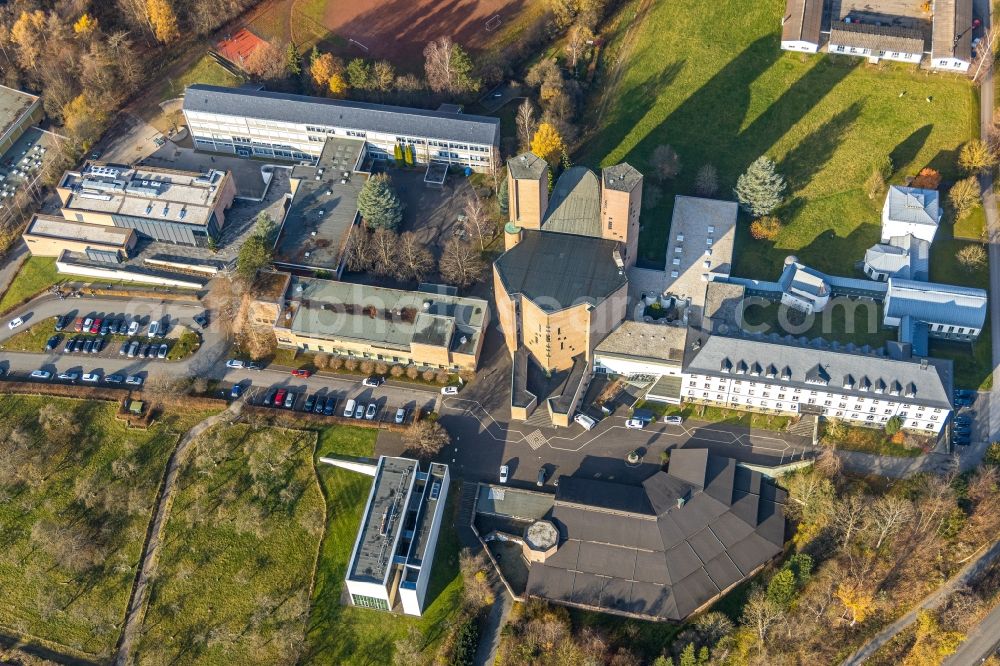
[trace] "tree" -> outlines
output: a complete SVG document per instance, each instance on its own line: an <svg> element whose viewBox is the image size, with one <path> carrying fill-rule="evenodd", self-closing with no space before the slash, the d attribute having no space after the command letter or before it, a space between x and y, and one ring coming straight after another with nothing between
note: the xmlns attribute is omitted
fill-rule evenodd
<svg viewBox="0 0 1000 666"><path fill-rule="evenodd" d="M924 167L911 182L911 187L926 189L938 189L941 183L941 176L938 171L929 167Z"/></svg>
<svg viewBox="0 0 1000 666"><path fill-rule="evenodd" d="M710 164L706 164L701 167L696 176L694 188L697 195L703 197L712 197L718 191L718 177L716 168Z"/></svg>
<svg viewBox="0 0 1000 666"><path fill-rule="evenodd" d="M868 518L870 498L859 493L855 492L838 501L833 516L833 523L840 535L841 542L847 549L858 532L862 530Z"/></svg>
<svg viewBox="0 0 1000 666"><path fill-rule="evenodd" d="M493 604L495 596L489 583L488 572L488 566L485 556L481 553L474 555L469 548L464 548L459 555L459 566L463 581L463 596L466 603L473 611L478 611L486 606Z"/></svg>
<svg viewBox="0 0 1000 666"><path fill-rule="evenodd" d="M342 61L329 53L320 53L315 50L311 59L309 73L313 85L318 92L326 93L341 94L346 91L347 81L343 74L344 69ZM336 81L332 81L335 76L339 77Z"/></svg>
<svg viewBox="0 0 1000 666"><path fill-rule="evenodd" d="M384 93L391 90L396 77L393 65L389 62L384 60L375 61L372 72L372 85L374 89Z"/></svg>
<svg viewBox="0 0 1000 666"><path fill-rule="evenodd" d="M594 40L594 35L592 31L589 27L575 23L568 31L565 49L567 53L570 57L571 67L576 70L579 58L588 52Z"/></svg>
<svg viewBox="0 0 1000 666"><path fill-rule="evenodd" d="M902 428L902 419L898 415L892 417L885 423L884 430L887 436L892 437Z"/></svg>
<svg viewBox="0 0 1000 666"><path fill-rule="evenodd" d="M362 90L369 90L372 86L372 70L371 65L361 58L354 58L348 64L346 70L348 81L351 88Z"/></svg>
<svg viewBox="0 0 1000 666"><path fill-rule="evenodd" d="M509 214L509 186L506 174L503 175L505 176L500 179L496 195L498 208L502 216L506 218Z"/></svg>
<svg viewBox="0 0 1000 666"><path fill-rule="evenodd" d="M107 114L103 107L89 94L84 93L77 96L64 106L62 110L64 129L69 136L85 148L90 146L99 136L107 119Z"/></svg>
<svg viewBox="0 0 1000 666"><path fill-rule="evenodd" d="M496 236L497 228L496 221L487 209L483 202L473 189L467 197L464 209L465 220L464 224L468 234L473 239L478 241L481 251L485 251L485 244Z"/></svg>
<svg viewBox="0 0 1000 666"><path fill-rule="evenodd" d="M413 232L404 232L400 237L396 275L398 279L419 282L424 280L433 270L434 260L432 255L419 241Z"/></svg>
<svg viewBox="0 0 1000 666"><path fill-rule="evenodd" d="M750 226L750 233L754 239L771 241L776 240L782 229L781 223L776 217L770 216L764 216L753 221Z"/></svg>
<svg viewBox="0 0 1000 666"><path fill-rule="evenodd" d="M983 460L984 464L996 467L996 466L1000 466L1000 442L994 440L988 447Z"/></svg>
<svg viewBox="0 0 1000 666"><path fill-rule="evenodd" d="M447 37L440 37L439 39L429 42L424 49L426 78L429 86L435 92L445 92L455 94L475 91L481 83L472 76L473 67L471 59L461 46L453 42Z"/></svg>
<svg viewBox="0 0 1000 666"><path fill-rule="evenodd" d="M533 105L529 99L525 98L519 106L516 115L516 119L517 133L520 145L522 149L528 147L537 129L537 122L535 118L535 110Z"/></svg>
<svg viewBox="0 0 1000 666"><path fill-rule="evenodd" d="M390 230L396 230L402 222L404 206L396 194L392 186L391 180L386 173L378 173L369 178L362 188L358 196L358 208L366 225L370 228L383 227Z"/></svg>
<svg viewBox="0 0 1000 666"><path fill-rule="evenodd" d="M565 151L565 146L562 138L554 126L550 123L542 122L531 139L531 152L550 164L556 163Z"/></svg>
<svg viewBox="0 0 1000 666"><path fill-rule="evenodd" d="M679 173L681 169L681 163L678 153L669 145L659 145L653 152L650 163L654 170L655 177L661 181L674 179Z"/></svg>
<svg viewBox="0 0 1000 666"><path fill-rule="evenodd" d="M293 40L286 45L285 56L285 65L287 72L296 77L301 75L302 71L302 60L297 47Z"/></svg>
<svg viewBox="0 0 1000 666"><path fill-rule="evenodd" d="M912 502L908 498L891 495L883 495L872 503L867 526L867 530L875 541L874 549L879 550L884 543L912 520L914 514Z"/></svg>
<svg viewBox="0 0 1000 666"><path fill-rule="evenodd" d="M836 595L850 615L852 627L859 623L863 623L871 614L875 608L875 601L873 593L869 588L858 581L841 583L837 588Z"/></svg>
<svg viewBox="0 0 1000 666"><path fill-rule="evenodd" d="M373 260L370 239L370 233L366 231L364 226L360 226L351 236L346 251L345 259L346 263L346 269L351 272L364 272L371 268Z"/></svg>
<svg viewBox="0 0 1000 666"><path fill-rule="evenodd" d="M98 21L87 13L83 13L73 26L73 31L77 34L86 36L94 33L98 28Z"/></svg>
<svg viewBox="0 0 1000 666"><path fill-rule="evenodd" d="M981 244L970 244L961 248L956 254L956 258L961 267L967 272L972 273L984 270L987 266L988 262L988 256L986 251Z"/></svg>
<svg viewBox="0 0 1000 666"><path fill-rule="evenodd" d="M766 156L761 156L750 165L745 173L738 178L734 193L742 208L753 215L758 216L768 215L781 204L786 187L785 179L776 172L775 163Z"/></svg>
<svg viewBox="0 0 1000 666"><path fill-rule="evenodd" d="M768 583L767 588L767 597L784 608L791 602L795 595L797 588L794 572L790 569L783 568L774 575Z"/></svg>
<svg viewBox="0 0 1000 666"><path fill-rule="evenodd" d="M902 662L903 666L923 666L929 664L939 664L943 662L944 658L954 653L966 636L964 633L955 631L944 631L932 611L926 610L919 610L917 616L915 641Z"/></svg>
<svg viewBox="0 0 1000 666"><path fill-rule="evenodd" d="M966 217L976 208L980 205L981 190L977 176L971 176L955 183L952 187L949 193L949 201L955 210L956 216L960 220Z"/></svg>
<svg viewBox="0 0 1000 666"><path fill-rule="evenodd" d="M968 174L979 174L984 173L997 165L998 157L995 147L981 139L973 139L962 146L958 159L959 166Z"/></svg>
<svg viewBox="0 0 1000 666"><path fill-rule="evenodd" d="M884 191L888 179L892 173L893 167L891 159L888 154L882 154L873 161L868 178L866 181L866 190L870 199L873 199Z"/></svg>
<svg viewBox="0 0 1000 666"><path fill-rule="evenodd" d="M384 227L376 227L370 236L370 242L373 272L378 275L392 275L398 270L398 253L399 237L395 232Z"/></svg>
<svg viewBox="0 0 1000 666"><path fill-rule="evenodd" d="M741 618L743 623L753 631L757 639L759 652L763 652L767 637L771 628L782 620L784 613L781 607L769 597L762 587L754 587L744 607Z"/></svg>
<svg viewBox="0 0 1000 666"><path fill-rule="evenodd" d="M459 287L467 287L477 280L483 273L485 265L479 252L470 244L453 237L445 245L439 264L439 268L442 278L447 282Z"/></svg>
<svg viewBox="0 0 1000 666"><path fill-rule="evenodd" d="M349 85L345 76L342 72L335 72L329 79L327 83L327 89L329 94L334 97L343 97L346 93L349 87Z"/></svg>
<svg viewBox="0 0 1000 666"><path fill-rule="evenodd" d="M434 457L446 446L450 443L450 436L443 426L436 420L425 419L417 422L407 432L404 437L404 441L412 452L422 459L428 459Z"/></svg>
<svg viewBox="0 0 1000 666"><path fill-rule="evenodd" d="M276 229L275 223L266 212L261 212L258 216L254 232L249 236L241 247L237 257L236 268L237 275L245 285L251 285L255 280L258 271L268 266L273 258L274 233Z"/></svg>
<svg viewBox="0 0 1000 666"><path fill-rule="evenodd" d="M277 80L285 78L288 74L288 57L286 49L276 40L272 40L264 44L260 45L250 53L243 64L245 71L255 77L266 80Z"/></svg>
<svg viewBox="0 0 1000 666"><path fill-rule="evenodd" d="M155 38L160 42L165 44L176 40L180 35L177 19L173 8L168 0L146 0L148 17L153 29Z"/></svg>

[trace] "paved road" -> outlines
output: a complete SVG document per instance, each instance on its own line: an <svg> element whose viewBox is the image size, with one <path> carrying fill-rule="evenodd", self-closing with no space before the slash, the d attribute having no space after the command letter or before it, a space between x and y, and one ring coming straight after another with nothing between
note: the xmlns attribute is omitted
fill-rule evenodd
<svg viewBox="0 0 1000 666"><path fill-rule="evenodd" d="M139 569L134 583L115 660L116 666L123 666L130 663L133 646L140 630L147 600L150 578L155 577L158 555L158 550L167 518L172 505L173 493L180 464L189 445L202 433L213 426L224 421L231 422L238 417L244 405L243 401L235 401L224 411L209 417L196 425L182 437L169 459L160 493L157 499L154 516L148 531Z"/></svg>
<svg viewBox="0 0 1000 666"><path fill-rule="evenodd" d="M1000 604L974 628L970 632L957 651L943 662L944 666L971 666L982 663L986 658L1000 649Z"/></svg>
<svg viewBox="0 0 1000 666"><path fill-rule="evenodd" d="M919 604L906 614L898 619L866 643L848 659L843 662L842 666L859 666L896 635L916 620L918 612L922 610L935 608L939 605L953 592L959 587L965 585L978 574L1000 554L1000 540L980 553L978 557L969 562L954 576L928 596Z"/></svg>

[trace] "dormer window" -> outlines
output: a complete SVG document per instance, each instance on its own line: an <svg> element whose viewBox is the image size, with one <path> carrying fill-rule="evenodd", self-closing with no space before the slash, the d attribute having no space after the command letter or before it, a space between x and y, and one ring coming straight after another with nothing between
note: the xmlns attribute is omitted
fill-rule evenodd
<svg viewBox="0 0 1000 666"><path fill-rule="evenodd" d="M731 372L732 366L732 362L727 358L723 358L721 365L721 372L727 373Z"/></svg>
<svg viewBox="0 0 1000 666"><path fill-rule="evenodd" d="M905 391L905 397L910 398L914 398L916 393L916 387L914 383L911 382L907 384Z"/></svg>
<svg viewBox="0 0 1000 666"><path fill-rule="evenodd" d="M777 375L777 368L772 364L768 366L766 377L770 379L774 379Z"/></svg>
<svg viewBox="0 0 1000 666"><path fill-rule="evenodd" d="M760 365L755 361L750 368L750 374L754 376L760 376L762 373L762 369Z"/></svg>
<svg viewBox="0 0 1000 666"><path fill-rule="evenodd" d="M843 387L848 389L853 388L854 384L854 380L851 374L846 374L844 380Z"/></svg>
<svg viewBox="0 0 1000 666"><path fill-rule="evenodd" d="M874 388L874 392L880 394L884 393L886 386L884 382L879 378L875 383Z"/></svg>
<svg viewBox="0 0 1000 666"><path fill-rule="evenodd" d="M748 370L748 366L745 362L740 360L736 367L736 374L746 374Z"/></svg>
<svg viewBox="0 0 1000 666"><path fill-rule="evenodd" d="M791 378L791 371L789 367L785 366L781 373L781 379L788 382Z"/></svg>

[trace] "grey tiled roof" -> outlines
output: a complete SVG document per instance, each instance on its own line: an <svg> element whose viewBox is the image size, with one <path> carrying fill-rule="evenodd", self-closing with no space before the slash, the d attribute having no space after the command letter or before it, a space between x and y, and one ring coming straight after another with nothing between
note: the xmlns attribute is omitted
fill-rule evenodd
<svg viewBox="0 0 1000 666"><path fill-rule="evenodd" d="M987 293L982 289L890 278L884 316L895 318L910 316L916 321L981 329L984 324L987 311Z"/></svg>
<svg viewBox="0 0 1000 666"><path fill-rule="evenodd" d="M679 621L780 553L785 539L784 492L757 473L737 466L733 459L710 455L705 449L680 449L673 451L667 472L657 472L639 487L585 478L561 477L551 520L560 530L561 543L554 555L530 567L526 593L559 602L659 619Z"/></svg>
<svg viewBox="0 0 1000 666"><path fill-rule="evenodd" d="M898 236L890 238L888 243L880 243L873 246L866 251L864 263L874 270L898 278L918 280L926 280L928 273L930 243L908 234L904 236Z"/></svg>
<svg viewBox="0 0 1000 666"><path fill-rule="evenodd" d="M624 322L602 340L595 348L597 354L632 358L653 359L680 364L683 359L683 354L687 333L687 327L672 326L639 322L629 320Z"/></svg>
<svg viewBox="0 0 1000 666"><path fill-rule="evenodd" d="M548 167L547 162L529 151L508 160L508 168L512 176L516 179L539 179Z"/></svg>
<svg viewBox="0 0 1000 666"><path fill-rule="evenodd" d="M932 58L955 58L971 62L971 43L973 36L973 31L968 29L971 25L973 16L973 0L935 0L932 39Z"/></svg>
<svg viewBox="0 0 1000 666"><path fill-rule="evenodd" d="M499 133L499 118L314 97L292 94L195 84L187 87L184 99L184 110L306 124L342 127L351 129L487 145L497 145Z"/></svg>
<svg viewBox="0 0 1000 666"><path fill-rule="evenodd" d="M782 41L803 41L819 45L824 2L823 0L787 0L785 13L783 17L782 32Z"/></svg>
<svg viewBox="0 0 1000 666"><path fill-rule="evenodd" d="M921 31L893 26L878 26L871 24L847 23L837 23L831 28L830 45L841 45L852 47L870 49L877 55L879 51L890 52L913 53L924 53L924 38Z"/></svg>

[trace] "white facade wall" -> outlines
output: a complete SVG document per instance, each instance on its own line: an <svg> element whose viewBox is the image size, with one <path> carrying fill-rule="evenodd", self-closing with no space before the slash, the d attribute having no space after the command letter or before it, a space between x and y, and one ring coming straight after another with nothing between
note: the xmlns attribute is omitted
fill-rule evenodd
<svg viewBox="0 0 1000 666"><path fill-rule="evenodd" d="M935 435L940 432L950 412L948 409L919 406L908 403L903 396L872 392L867 396L845 395L831 391L825 386L818 385L814 388L798 388L782 385L778 380L745 375L734 377L719 377L685 372L682 384L682 399L686 401L719 405L735 409L757 411L769 411L795 415L800 412L800 405L822 410L825 417L839 419L861 425L877 426L885 424L892 416L900 416L904 428Z"/></svg>
<svg viewBox="0 0 1000 666"><path fill-rule="evenodd" d="M419 569L418 577L414 588L410 588L408 584L400 584L399 593L404 613L410 615L421 616L430 579L439 534L450 484L450 474L447 468L442 481L438 500L435 509L425 552L419 568L408 564L404 570L403 580L406 581L406 574L413 569Z"/></svg>
<svg viewBox="0 0 1000 666"><path fill-rule="evenodd" d="M427 137L394 135L362 131L327 125L320 126L270 120L261 120L243 117L185 110L185 115L196 149L286 160L317 160L329 135L367 140L369 155L393 158L395 145L413 144L417 163L424 164L431 161L466 166L482 172L489 171L493 147L489 145L441 141Z"/></svg>
<svg viewBox="0 0 1000 666"><path fill-rule="evenodd" d="M829 296L824 296L814 297L787 291L782 294L781 300L782 304L807 314L811 314L824 310L829 301Z"/></svg>
<svg viewBox="0 0 1000 666"><path fill-rule="evenodd" d="M966 72L972 64L968 61L950 57L932 57L931 63L932 69L939 70L943 70L959 72Z"/></svg>
<svg viewBox="0 0 1000 666"><path fill-rule="evenodd" d="M102 268L91 266L83 266L73 263L67 263L57 260L56 265L58 273L79 276L93 277L111 281L126 281L145 284L196 289L202 289L205 285L205 281L199 281L195 278L183 279L174 279L152 275L140 272L133 272L126 269Z"/></svg>
<svg viewBox="0 0 1000 666"><path fill-rule="evenodd" d="M882 59L909 63L914 64L919 64L923 57L924 53L881 51L873 53L872 49L848 46L840 44L831 43L828 49L829 53L844 55L849 55L860 57Z"/></svg>
<svg viewBox="0 0 1000 666"><path fill-rule="evenodd" d="M383 600L387 606L386 610L391 610L393 604L389 597L389 587L375 583L352 580L348 577L346 584L353 604L356 597L364 597Z"/></svg>
<svg viewBox="0 0 1000 666"><path fill-rule="evenodd" d="M594 365L594 372L616 374L627 376L645 375L664 376L681 376L682 372L681 368L675 364L661 363L651 360L642 360L623 359L616 357L602 356L599 352L595 352Z"/></svg>
<svg viewBox="0 0 1000 666"><path fill-rule="evenodd" d="M807 41L799 40L783 40L781 43L781 49L791 51L811 53L817 53L819 49L819 44Z"/></svg>

